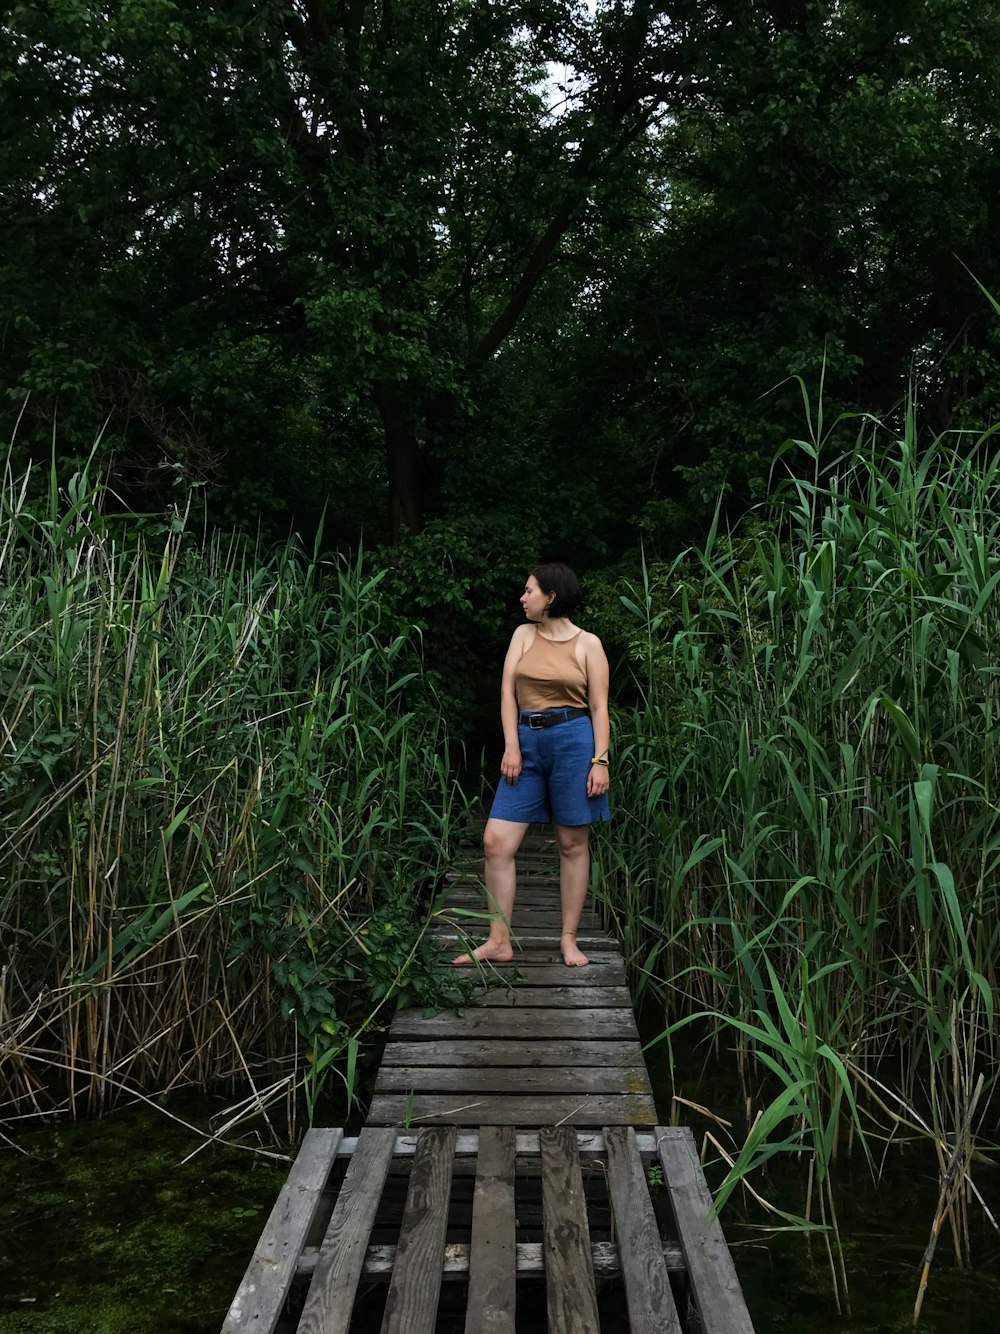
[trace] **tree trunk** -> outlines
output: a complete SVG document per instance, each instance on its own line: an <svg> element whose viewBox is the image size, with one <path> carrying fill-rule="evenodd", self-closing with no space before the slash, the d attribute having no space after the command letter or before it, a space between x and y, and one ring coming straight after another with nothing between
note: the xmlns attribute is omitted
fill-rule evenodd
<svg viewBox="0 0 1000 1334"><path fill-rule="evenodd" d="M395 546L404 535L420 533L424 523L423 502L427 469L426 459L417 439L414 415L400 387L393 384L380 384L375 387L374 400L383 425L388 473L390 517L390 541Z"/></svg>

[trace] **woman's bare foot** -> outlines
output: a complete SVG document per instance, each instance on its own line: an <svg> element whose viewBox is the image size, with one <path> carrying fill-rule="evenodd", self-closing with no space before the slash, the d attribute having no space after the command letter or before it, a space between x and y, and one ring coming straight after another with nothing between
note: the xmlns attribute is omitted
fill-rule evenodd
<svg viewBox="0 0 1000 1334"><path fill-rule="evenodd" d="M463 954L451 960L453 965L469 965L477 961L495 964L510 963L513 959L513 950L509 941L505 942L489 939L470 953Z"/></svg>
<svg viewBox="0 0 1000 1334"><path fill-rule="evenodd" d="M586 966L590 961L577 946L574 936L563 935L561 939L561 950L564 962L567 966L574 967Z"/></svg>

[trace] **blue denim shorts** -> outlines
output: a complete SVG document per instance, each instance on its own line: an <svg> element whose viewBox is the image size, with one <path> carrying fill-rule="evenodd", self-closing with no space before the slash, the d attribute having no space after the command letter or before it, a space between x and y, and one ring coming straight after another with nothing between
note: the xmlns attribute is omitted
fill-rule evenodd
<svg viewBox="0 0 1000 1334"><path fill-rule="evenodd" d="M522 758L522 770L517 782L512 785L501 779L489 817L513 822L548 823L564 826L577 826L610 820L608 794L587 798L586 787L594 750L593 726L589 716L582 715L537 731L519 722L518 735Z"/></svg>

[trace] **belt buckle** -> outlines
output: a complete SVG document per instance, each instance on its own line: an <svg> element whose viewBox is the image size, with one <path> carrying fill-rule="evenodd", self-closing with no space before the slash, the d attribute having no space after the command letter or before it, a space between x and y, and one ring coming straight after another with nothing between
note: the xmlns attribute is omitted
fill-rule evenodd
<svg viewBox="0 0 1000 1334"><path fill-rule="evenodd" d="M544 716L535 714L537 715L530 715L528 719L528 725L530 730L540 730L544 728L545 724Z"/></svg>

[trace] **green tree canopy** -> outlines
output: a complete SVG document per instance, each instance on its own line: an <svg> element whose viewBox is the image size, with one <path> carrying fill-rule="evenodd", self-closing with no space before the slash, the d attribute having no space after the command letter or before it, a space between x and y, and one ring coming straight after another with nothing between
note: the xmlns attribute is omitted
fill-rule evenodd
<svg viewBox="0 0 1000 1334"><path fill-rule="evenodd" d="M388 476L393 533L422 526L437 440L470 402L469 378L507 339L591 186L627 149L663 93L624 83L645 48L655 6L593 20L573 3L545 7L446 0L406 0L402 3L240 3L225 7L143 0L102 6L61 0L49 6L16 5L4 24L2 116L10 151L2 220L13 238L0 278L9 316L5 378L12 394L34 391L46 416L57 393L71 405L109 406L130 426L133 451L207 473L223 454L237 457L240 476L258 476L277 447L295 462L300 490ZM546 60L590 61L582 90L562 116L550 112L543 87Z"/></svg>
<svg viewBox="0 0 1000 1334"><path fill-rule="evenodd" d="M877 9L848 0L761 4L512 2L481 0L240 0L222 8L186 0L55 1L9 6L0 30L0 123L6 144L0 194L0 296L5 314L0 379L27 444L46 442L54 419L60 449L87 449L104 422L121 484L161 498L172 481L212 480L223 512L310 518L328 503L337 534L419 532L430 517L502 528L520 513L536 545L579 547L584 562L625 543L643 506L713 497L722 478L751 494L777 442L798 424L795 395L767 392L793 372L825 373L832 403L886 411L918 372L943 423L990 411L995 354L989 310L971 277L1000 289L994 254L1000 21L986 0L893 0Z"/></svg>

